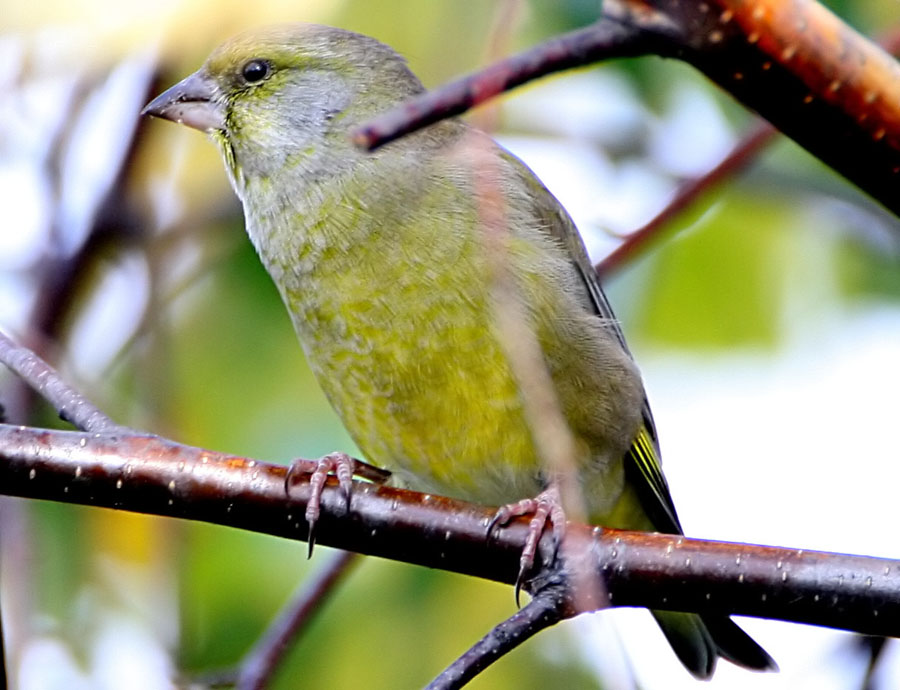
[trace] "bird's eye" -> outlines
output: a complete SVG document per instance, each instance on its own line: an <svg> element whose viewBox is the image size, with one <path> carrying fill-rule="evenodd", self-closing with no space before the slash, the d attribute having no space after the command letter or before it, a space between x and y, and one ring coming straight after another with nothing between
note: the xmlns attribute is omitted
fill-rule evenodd
<svg viewBox="0 0 900 690"><path fill-rule="evenodd" d="M266 78L269 74L271 70L269 63L261 59L253 59L246 63L243 67L241 71L242 76L247 83L256 83Z"/></svg>

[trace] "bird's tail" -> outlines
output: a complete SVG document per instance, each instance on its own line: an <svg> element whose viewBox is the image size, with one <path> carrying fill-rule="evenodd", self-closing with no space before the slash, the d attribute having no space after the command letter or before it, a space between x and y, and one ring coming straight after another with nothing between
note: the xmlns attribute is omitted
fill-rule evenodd
<svg viewBox="0 0 900 690"><path fill-rule="evenodd" d="M727 616L712 614L694 614L665 611L651 611L678 658L697 679L708 679L714 672L717 658L721 657L747 669L760 671L777 670L777 665L765 650Z"/></svg>

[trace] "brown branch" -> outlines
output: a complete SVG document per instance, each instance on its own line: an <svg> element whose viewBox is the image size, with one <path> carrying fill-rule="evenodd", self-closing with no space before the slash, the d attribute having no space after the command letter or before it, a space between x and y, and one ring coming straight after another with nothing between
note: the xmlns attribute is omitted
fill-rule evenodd
<svg viewBox="0 0 900 690"><path fill-rule="evenodd" d="M755 0L752 4L741 0L720 0L689 2L658 0L651 3L682 29L680 56L803 147L897 214L900 210L900 201L896 192L900 169L900 66L888 53L858 33L815 0ZM610 0L603 7L624 22L639 15L647 0Z"/></svg>
<svg viewBox="0 0 900 690"><path fill-rule="evenodd" d="M665 225L696 200L702 194L746 167L775 136L778 132L766 122L760 122L750 132L746 134L718 164L701 176L684 181L676 191L675 195L657 215L641 227L629 233L618 246L603 259L595 265L595 269L603 279L628 263L654 239Z"/></svg>
<svg viewBox="0 0 900 690"><path fill-rule="evenodd" d="M312 579L301 584L289 605L283 609L246 656L242 663L235 686L236 690L262 690L267 686L279 663L288 649L290 644L313 616L321 610L321 606L360 558L358 554L344 551L333 554L328 562Z"/></svg>
<svg viewBox="0 0 900 690"><path fill-rule="evenodd" d="M535 48L498 62L475 74L462 78L412 100L374 119L351 134L354 142L362 148L372 150L411 132L445 118L460 114L502 92L549 73L612 57L643 55L653 51L649 41L658 40L656 36L617 22L606 21L559 36Z"/></svg>
<svg viewBox="0 0 900 690"><path fill-rule="evenodd" d="M530 602L511 617L494 628L477 643L450 665L431 683L427 686L426 690L454 690L462 687L491 664L516 647L539 632L561 621L566 616L567 608L560 603L568 597L559 587L547 588L538 592Z"/></svg>
<svg viewBox="0 0 900 690"><path fill-rule="evenodd" d="M147 224L131 202L127 190L135 169L139 143L148 124L143 118L134 123L120 158L108 162L113 171L109 188L91 211L90 229L80 245L69 255L61 255L52 241L47 246L41 263L37 290L38 298L28 320L39 337L54 339L72 310L80 285L89 274L99 255L109 248L120 251L140 237ZM146 102L160 87L160 74L155 71L145 77L143 95L136 96L136 104ZM52 223L52 235L54 239L66 234L62 202L57 198ZM66 149L64 141L58 141L50 150L55 151L54 158L50 163L51 173L56 179L61 175L62 163L55 158ZM82 108L97 84L83 84L84 92L72 109ZM63 180L55 179L58 198ZM77 120L74 112L65 120L70 124ZM64 134L71 137L71 131L60 132L60 138Z"/></svg>
<svg viewBox="0 0 900 690"><path fill-rule="evenodd" d="M62 419L69 422L83 431L104 432L126 431L127 429L117 424L79 392L67 384L51 366L31 350L15 343L0 331L0 362L13 371L36 392L46 399L57 411Z"/></svg>
<svg viewBox="0 0 900 690"><path fill-rule="evenodd" d="M813 154L897 214L900 210L900 198L895 191L900 172L900 67L892 57L860 35L814 0L757 0L751 4L742 0L605 0L605 17L591 26L554 39L417 98L371 121L352 134L360 147L374 148L444 117L458 114L498 93L552 72L609 58L653 54L684 59Z"/></svg>
<svg viewBox="0 0 900 690"><path fill-rule="evenodd" d="M617 531L569 524L567 569L590 568L606 582L610 605L741 614L815 624L871 634L900 636L900 563L892 560L781 548L686 539L678 536ZM159 437L71 432L0 425L0 493L191 519L295 539L306 539L308 529L302 517L309 492L308 484L297 484L288 499L284 490L285 467L183 445ZM330 478L323 495L317 538L323 545L512 584L516 580L519 556L527 533L527 519L516 520L487 540L484 532L495 510L445 498L356 482L349 513L335 481ZM560 574L549 568L525 584L528 591L539 592ZM542 556L554 553L549 533L541 542Z"/></svg>

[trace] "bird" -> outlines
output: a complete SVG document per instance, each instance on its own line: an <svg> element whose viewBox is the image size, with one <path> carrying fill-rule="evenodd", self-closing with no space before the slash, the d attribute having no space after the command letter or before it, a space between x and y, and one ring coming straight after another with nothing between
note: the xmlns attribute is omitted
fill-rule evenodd
<svg viewBox="0 0 900 690"><path fill-rule="evenodd" d="M683 534L661 465L658 436L640 374L571 217L533 172L486 134L460 119L446 119L370 153L355 147L350 133L369 119L425 91L401 55L375 38L333 27L298 23L250 29L216 48L200 69L155 98L142 112L206 132L220 149L232 187L243 205L247 233L284 302L311 369L329 401L368 462L386 469L409 488L499 507L498 527L516 515L535 513L538 538L546 521L559 537L565 518L559 487L566 478L576 481L589 522L607 527ZM777 668L765 650L724 614L651 611L680 661L698 679L712 676L718 656L754 671ZM545 416L562 420L569 471L548 463L540 427ZM312 468L320 486L332 469L347 486L351 459L334 453ZM542 380L550 412L528 399Z"/></svg>

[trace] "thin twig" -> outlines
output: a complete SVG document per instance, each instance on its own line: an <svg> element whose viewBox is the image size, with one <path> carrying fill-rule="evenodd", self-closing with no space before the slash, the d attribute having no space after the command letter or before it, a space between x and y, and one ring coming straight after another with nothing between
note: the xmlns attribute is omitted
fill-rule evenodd
<svg viewBox="0 0 900 690"><path fill-rule="evenodd" d="M851 639L851 643L855 646L854 652L859 652L866 657L866 669L860 686L860 690L877 690L879 685L876 681L876 675L885 656L884 653L887 647L887 642L886 638L878 636L857 636Z"/></svg>
<svg viewBox="0 0 900 690"><path fill-rule="evenodd" d="M84 396L64 381L57 371L30 349L17 344L0 331L0 362L17 374L34 390L47 400L57 411L61 418L82 430L102 433L125 432L127 428L117 424Z"/></svg>
<svg viewBox="0 0 900 690"><path fill-rule="evenodd" d="M648 50L647 36L640 30L611 21L604 21L555 38L532 49L493 64L481 71L455 81L406 103L372 120L352 133L353 141L361 148L373 150L408 133L444 118L459 114L502 92L543 75L606 58L646 54Z"/></svg>
<svg viewBox="0 0 900 690"><path fill-rule="evenodd" d="M8 686L12 684L12 680L7 663L6 642L7 639L4 633L3 622L3 617L0 615L0 686L5 690Z"/></svg>
<svg viewBox="0 0 900 690"><path fill-rule="evenodd" d="M355 553L342 551L335 554L313 578L301 584L289 605L282 610L263 635L259 638L242 663L235 690L262 690L267 687L279 663L288 649L291 642L318 611L330 595L361 557Z"/></svg>
<svg viewBox="0 0 900 690"><path fill-rule="evenodd" d="M643 226L629 233L620 244L602 260L595 265L595 269L603 279L618 270L625 264L632 260L674 217L712 187L745 168L774 137L778 133L776 129L764 121L760 121L751 131L747 133L717 165L703 175L683 182L673 197L657 215Z"/></svg>
<svg viewBox="0 0 900 690"><path fill-rule="evenodd" d="M488 666L539 632L557 623L564 618L564 608L560 603L559 595L553 590L547 589L538 594L524 607L508 619L495 627L483 638L449 666L427 686L426 690L456 690L462 687Z"/></svg>

